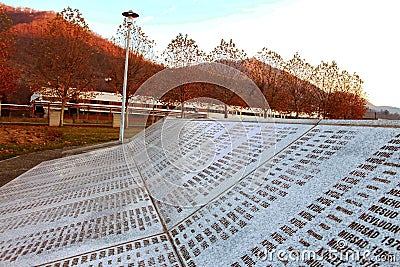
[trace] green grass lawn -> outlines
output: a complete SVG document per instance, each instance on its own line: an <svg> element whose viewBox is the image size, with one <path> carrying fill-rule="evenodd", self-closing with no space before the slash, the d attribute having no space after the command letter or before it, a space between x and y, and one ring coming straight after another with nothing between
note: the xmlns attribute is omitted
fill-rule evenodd
<svg viewBox="0 0 400 267"><path fill-rule="evenodd" d="M72 126L56 127L38 126L16 125L4 125L4 124L0 126L0 160L2 160L23 154L39 151L70 147L84 146L118 140L119 134L119 128L99 127L86 127Z"/></svg>

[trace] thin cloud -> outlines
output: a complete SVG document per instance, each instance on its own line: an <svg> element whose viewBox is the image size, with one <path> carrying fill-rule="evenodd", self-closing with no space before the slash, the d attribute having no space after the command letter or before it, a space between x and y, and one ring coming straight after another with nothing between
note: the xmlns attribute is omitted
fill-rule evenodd
<svg viewBox="0 0 400 267"><path fill-rule="evenodd" d="M174 12L176 8L174 7L176 6L173 6L163 11L164 14L168 14Z"/></svg>
<svg viewBox="0 0 400 267"><path fill-rule="evenodd" d="M154 19L154 16L147 16L143 18L138 21L138 24L141 25L142 25Z"/></svg>
<svg viewBox="0 0 400 267"><path fill-rule="evenodd" d="M253 8L236 8L237 11L245 13L252 12L258 11L257 10L257 8L255 7Z"/></svg>

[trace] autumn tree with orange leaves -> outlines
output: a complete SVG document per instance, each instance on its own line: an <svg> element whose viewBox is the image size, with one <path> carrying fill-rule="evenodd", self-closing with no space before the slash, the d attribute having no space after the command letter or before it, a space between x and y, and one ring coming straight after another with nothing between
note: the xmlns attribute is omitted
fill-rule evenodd
<svg viewBox="0 0 400 267"><path fill-rule="evenodd" d="M329 119L359 119L363 117L366 111L366 95L362 88L362 81L359 76L355 73L351 75L346 70L340 71L336 61L330 63L322 62L317 66L313 66L307 62L297 53L288 61L284 61L278 54L264 47L255 57L245 62L247 75L255 82L266 98L272 111L299 117L301 115L305 115Z"/></svg>
<svg viewBox="0 0 400 267"><path fill-rule="evenodd" d="M13 51L14 41L13 34L11 30L12 22L6 14L0 5L0 104L3 99L17 88L15 80L16 80L16 73L14 69L10 65L10 58Z"/></svg>
<svg viewBox="0 0 400 267"><path fill-rule="evenodd" d="M362 84L363 82L360 78L356 73L352 74L348 73L347 71L343 70L340 74L339 78L336 82L336 86L335 90L331 93L330 100L326 107L326 114L328 118L347 119L362 119L367 109L366 106L366 99L364 91L362 89Z"/></svg>
<svg viewBox="0 0 400 267"><path fill-rule="evenodd" d="M315 90L313 95L317 105L316 105L315 110L320 117L334 119L362 119L367 109L366 106L366 95L362 88L363 81L362 80L357 73L349 74L346 70L340 71L336 62L332 60L332 63L322 62L314 68L313 76L311 78L310 82L314 84L320 90Z"/></svg>
<svg viewBox="0 0 400 267"><path fill-rule="evenodd" d="M93 75L94 71L90 61L91 57L95 54L95 50L91 47L89 30L88 26L79 10L68 7L58 14L52 19L42 26L39 38L32 48L32 53L36 54L33 71L30 76L31 83L39 93L50 95L61 102L61 114L59 126L63 126L64 111L67 101L76 98L80 92L89 90L89 85L94 79Z"/></svg>

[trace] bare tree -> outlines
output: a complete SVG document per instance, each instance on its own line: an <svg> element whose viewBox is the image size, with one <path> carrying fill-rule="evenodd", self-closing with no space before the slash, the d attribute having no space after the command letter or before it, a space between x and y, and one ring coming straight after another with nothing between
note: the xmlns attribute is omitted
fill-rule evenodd
<svg viewBox="0 0 400 267"><path fill-rule="evenodd" d="M312 77L312 83L317 86L320 90L315 92L314 91L317 103L318 111L319 115L323 118L329 117L328 107L329 103L332 99L334 92L338 90L338 86L339 70L336 62L333 60L331 64L322 61L314 70Z"/></svg>
<svg viewBox="0 0 400 267"><path fill-rule="evenodd" d="M152 75L161 69L161 66L154 63L157 59L154 50L155 44L154 40L151 40L143 31L141 27L135 24L130 27L131 31L130 36L129 58L127 84L127 92L126 105L129 101L134 95L139 86L144 82ZM105 77L114 90L122 94L125 55L127 28L128 19L125 19L123 23L117 30L116 35L111 38L111 42L115 45L107 53L111 56L109 66L108 77Z"/></svg>
<svg viewBox="0 0 400 267"><path fill-rule="evenodd" d="M155 42L148 37L143 31L141 27L135 24L130 27L131 30L130 37L131 38L130 43L130 52L135 55L141 55L146 59L152 61L157 61L157 57L155 51L154 52L155 46ZM120 47L125 48L126 44L126 34L128 27L128 21L125 17L123 24L119 26L117 30L116 35L111 38L112 43Z"/></svg>
<svg viewBox="0 0 400 267"><path fill-rule="evenodd" d="M205 61L205 53L201 50L193 39L189 38L187 34L184 35L180 32L168 45L166 49L162 52L162 60L168 68L181 68L201 63ZM195 92L191 91L190 85L182 85L175 89L171 91L163 97L163 101L169 104L174 104L176 102L180 102L181 113L181 117L184 117L184 102L192 98Z"/></svg>
<svg viewBox="0 0 400 267"><path fill-rule="evenodd" d="M183 35L184 34L180 33L167 45L167 48L163 51L162 56L162 61L164 65L170 68L177 68L189 66L195 64L201 63L205 61L205 53L201 50L193 39L189 38L187 34Z"/></svg>
<svg viewBox="0 0 400 267"><path fill-rule="evenodd" d="M311 113L313 109L311 91L311 84L309 81L313 74L313 67L298 55L296 52L292 59L286 62L285 61L284 70L291 75L287 75L287 81L285 89L285 92L289 98L289 102L288 111L294 112L296 118L302 113Z"/></svg>
<svg viewBox="0 0 400 267"><path fill-rule="evenodd" d="M249 61L250 65L250 76L260 89L267 100L271 110L281 111L281 100L283 100L283 96L280 84L282 81L283 75L282 71L284 62L281 56L277 53L264 47L261 51L257 53L254 59ZM268 114L264 111L264 117Z"/></svg>
<svg viewBox="0 0 400 267"><path fill-rule="evenodd" d="M222 38L220 44L213 49L207 56L208 61L214 62L221 63L240 70L241 69L241 65L246 58L247 60L247 55L244 51L237 48L235 43L234 43L231 38L229 42L227 42ZM227 88L221 88L217 85L215 85L215 91L222 92L222 96L224 104L224 117L227 118L228 116L228 103L235 97L235 93ZM227 69L228 73L230 71Z"/></svg>

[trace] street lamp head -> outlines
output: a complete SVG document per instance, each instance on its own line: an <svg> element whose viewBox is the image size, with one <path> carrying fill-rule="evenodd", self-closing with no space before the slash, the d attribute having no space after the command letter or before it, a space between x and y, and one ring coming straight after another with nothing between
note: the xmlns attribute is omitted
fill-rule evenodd
<svg viewBox="0 0 400 267"><path fill-rule="evenodd" d="M131 19L139 17L139 15L131 10L127 11L122 13L123 16Z"/></svg>

